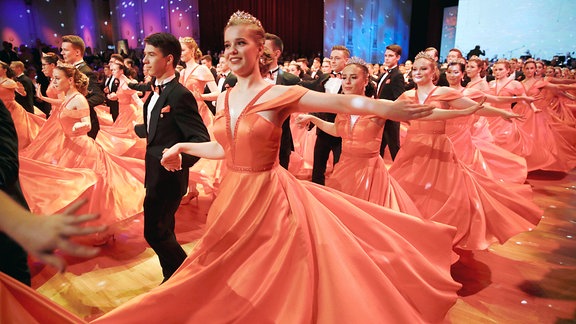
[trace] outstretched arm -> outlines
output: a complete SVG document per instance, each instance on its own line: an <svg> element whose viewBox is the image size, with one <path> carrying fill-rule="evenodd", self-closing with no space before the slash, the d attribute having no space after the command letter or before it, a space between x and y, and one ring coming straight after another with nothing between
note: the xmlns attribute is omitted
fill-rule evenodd
<svg viewBox="0 0 576 324"><path fill-rule="evenodd" d="M307 114L301 114L296 117L295 122L300 125L304 126L310 122L314 123L320 129L330 135L338 137L337 130L335 124L321 119L315 116Z"/></svg>
<svg viewBox="0 0 576 324"><path fill-rule="evenodd" d="M41 90L40 85L37 85L36 88L36 94L37 98L48 103L52 105L58 105L62 104L63 100L62 98L55 99L44 96L43 95L41 92Z"/></svg>
<svg viewBox="0 0 576 324"><path fill-rule="evenodd" d="M476 102L466 97L463 97L458 99L450 101L450 105L457 109L449 110L437 108L433 110L431 115L421 118L421 120L443 120L455 118L469 115L478 111L482 109L484 104L485 99L481 100L480 102Z"/></svg>
<svg viewBox="0 0 576 324"><path fill-rule="evenodd" d="M182 153L202 158L213 159L223 159L225 155L223 147L217 141L209 141L211 142L190 143L192 142L178 143L163 152L161 163L168 171L176 171L182 169Z"/></svg>
<svg viewBox="0 0 576 324"><path fill-rule="evenodd" d="M220 93L220 90L219 90L215 81L210 81L205 85L207 85L210 91L210 93L206 94L200 94L200 98L205 101L215 101L218 97Z"/></svg>
<svg viewBox="0 0 576 324"><path fill-rule="evenodd" d="M520 101L524 101L528 103L532 102L536 100L536 98L528 96L523 95L519 96L496 96L488 94L483 94L486 98L486 102L493 103L511 103Z"/></svg>
<svg viewBox="0 0 576 324"><path fill-rule="evenodd" d="M354 115L376 115L382 118L400 121L404 121L421 118L432 114L433 106L417 104L406 101L375 100L364 96L356 95L349 95L329 94L313 91L309 91L303 95L299 102L291 112L300 112L304 113L317 112L321 112L342 113Z"/></svg>
<svg viewBox="0 0 576 324"><path fill-rule="evenodd" d="M26 250L43 262L56 268L60 271L64 271L66 263L62 257L55 254L56 249L69 255L77 257L91 257L100 252L98 248L79 245L69 240L70 237L92 234L105 231L106 226L81 226L86 222L96 219L98 215L83 215L77 216L72 214L85 202L80 201L72 205L62 214L42 216L32 214L18 204L4 192L0 190L0 205L4 206L0 210L0 230L12 238Z"/></svg>

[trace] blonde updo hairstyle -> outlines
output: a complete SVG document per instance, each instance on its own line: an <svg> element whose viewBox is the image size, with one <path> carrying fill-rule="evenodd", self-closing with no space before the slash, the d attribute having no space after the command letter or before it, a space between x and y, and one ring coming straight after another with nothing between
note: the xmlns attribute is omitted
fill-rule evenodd
<svg viewBox="0 0 576 324"><path fill-rule="evenodd" d="M203 55L196 42L192 37L182 37L178 39L180 43L186 46L191 50L194 52L193 57L196 62L198 62Z"/></svg>
<svg viewBox="0 0 576 324"><path fill-rule="evenodd" d="M75 87L81 94L85 95L88 93L87 89L89 81L88 77L86 75L79 71L72 65L64 63L60 63L54 68L61 71L62 71L67 78L73 78L73 82Z"/></svg>
<svg viewBox="0 0 576 324"><path fill-rule="evenodd" d="M494 62L494 66L500 64L504 66L509 72L510 70L510 65L509 61L508 61L504 59L502 59L498 60L495 64Z"/></svg>
<svg viewBox="0 0 576 324"><path fill-rule="evenodd" d="M414 64L418 59L423 59L428 61L430 65L430 66L433 70L432 82L436 85L439 79L440 72L439 72L435 59L431 56L427 54L425 53L427 52L421 52L416 55L416 56L414 60Z"/></svg>
<svg viewBox="0 0 576 324"><path fill-rule="evenodd" d="M486 73L486 71L484 61L477 56L472 56L468 61L468 65L470 62L474 62L477 66L479 70L479 75L481 78L485 77Z"/></svg>
<svg viewBox="0 0 576 324"><path fill-rule="evenodd" d="M255 42L260 45L263 50L263 53L260 60L259 59L260 64L259 68L261 72L266 71L267 67L265 65L266 58L262 59L263 56L265 56L265 45L264 47L266 33L261 23L257 18L246 12L242 11L238 11L232 14L227 24L224 29L225 32L227 28L235 26L245 26L250 28L252 32L252 37Z"/></svg>
<svg viewBox="0 0 576 324"><path fill-rule="evenodd" d="M268 48L264 46L263 51L263 52L260 58L259 62L259 68L261 75L264 75L270 71L270 67L273 62L274 62L273 55L272 51Z"/></svg>

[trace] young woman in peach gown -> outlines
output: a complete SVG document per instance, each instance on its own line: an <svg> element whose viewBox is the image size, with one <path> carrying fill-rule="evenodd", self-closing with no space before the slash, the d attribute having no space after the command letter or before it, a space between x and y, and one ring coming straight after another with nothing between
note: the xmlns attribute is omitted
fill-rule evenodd
<svg viewBox="0 0 576 324"><path fill-rule="evenodd" d="M557 118L553 118L549 113L550 101L546 99L550 97L549 92L553 92L556 97L561 86L557 85L541 80L535 78L536 64L534 61L527 61L523 66L525 78L521 83L524 88L526 93L532 96L542 98L531 105L527 104L519 104L515 106L515 110L526 116L526 120L522 124L522 128L532 135L533 140L538 150L531 155L526 157L529 170L534 170L536 169L567 172L576 167L576 128L570 126ZM534 113L535 109L540 112Z"/></svg>
<svg viewBox="0 0 576 324"><path fill-rule="evenodd" d="M390 176L379 152L383 129L385 120L373 115L364 116L344 114L338 114L333 124L311 115L303 114L296 117L296 122L305 127L309 121L330 135L342 137L342 155L332 174L326 180L326 186L330 187L345 193L377 204L385 207L412 215L419 216L420 212L406 193L394 179ZM344 94L364 95L369 79L369 73L365 64L359 60L350 60L342 72L342 89Z"/></svg>
<svg viewBox="0 0 576 324"><path fill-rule="evenodd" d="M205 233L183 264L170 279L157 288L132 300L98 319L98 323L184 322L257 323L272 322L295 323L409 323L440 322L455 301L459 285L451 279L449 271L453 228L397 212L309 182L299 181L277 163L282 121L292 113L324 110L335 113L368 114L403 120L420 117L429 113L429 108L405 103L380 102L361 96L333 95L309 91L301 87L271 85L262 79L259 62L264 49L264 31L259 21L246 13L238 12L233 15L225 30L225 54L232 70L238 78L237 86L219 97L214 129L215 141L203 143L183 143L175 145L166 152L162 161L168 170L180 169L179 152L187 152L207 158L225 158L228 169L209 212Z"/></svg>
<svg viewBox="0 0 576 324"><path fill-rule="evenodd" d="M15 99L15 92L18 85L12 78L12 72L9 66L4 62L0 61L0 98L10 112L15 125L18 138L18 148L20 150L28 146L37 135L45 120L39 116L27 112Z"/></svg>
<svg viewBox="0 0 576 324"><path fill-rule="evenodd" d="M91 188L93 192L86 211L100 213L99 223L111 225L129 217L137 215L141 212L144 195L144 161L116 156L105 151L86 134L90 128L90 122L88 104L86 99L82 94L87 88L88 78L83 74L70 65L60 65L53 70L53 83L57 90L64 93L65 97L61 107L55 115L59 121L64 137L63 146L51 148L55 151L33 161L28 161L21 166L21 172L24 192L27 198L31 197L30 206L33 211L36 203L40 204L44 202L44 196L50 196L50 192L39 190L38 186L25 186L26 179L33 183L35 174L43 171L42 164L50 164L63 170L70 169L90 169L98 176L98 182ZM51 183L42 182L43 188L51 190L45 187L59 187L59 182L66 182L67 178L58 179L55 177ZM88 188L82 188L84 193Z"/></svg>
<svg viewBox="0 0 576 324"><path fill-rule="evenodd" d="M489 93L490 89L488 84L485 79L486 71L484 61L477 57L473 57L466 63L466 75L470 78L470 82L465 86L467 88L480 91L483 93ZM475 121L471 130L474 140L480 140L494 143L494 139L489 129L488 120L486 117L474 115Z"/></svg>
<svg viewBox="0 0 576 324"><path fill-rule="evenodd" d="M429 219L456 227L458 232L454 244L456 248L468 250L483 250L496 242L503 243L516 234L530 230L539 223L542 211L531 201L531 197L526 197L513 190L509 190L501 182L475 172L459 159L447 134L446 122L442 120L418 120L411 122L405 141L389 171L413 200L423 215ZM418 86L417 90L409 90L398 99L408 99L415 103L430 104L447 109L460 109L474 102L457 91L447 87L436 87L433 83L438 74L437 66L433 58L422 52L416 56L413 66L413 79Z"/></svg>
<svg viewBox="0 0 576 324"><path fill-rule="evenodd" d="M144 160L146 148L146 139L139 138L134 131L134 125L143 123L143 103L138 96L137 91L129 88L125 77L127 69L123 63L115 62L109 64L113 77L119 80L118 89L113 93L107 95L110 100L118 101L119 107L119 113L118 117L111 126L106 125L102 125L95 141L107 151L116 155L122 156L133 157Z"/></svg>
<svg viewBox="0 0 576 324"><path fill-rule="evenodd" d="M511 183L524 184L527 177L527 171L526 160L494 144L486 123L486 127L478 126L486 117L476 115L446 120L446 133L452 142L459 159L476 172L504 182ZM461 84L464 74L464 69L471 72L472 78L478 80L477 63L471 59L466 67L463 63L455 62L449 63L446 72L446 78L451 88L459 92L464 96L476 101L481 101L484 97L487 102L498 102L502 103L519 101L521 99L534 99L526 97L499 97L484 93L474 86L464 88ZM495 112L500 113L503 118L517 117L517 115L507 110L500 110L496 108ZM476 84L484 82L487 88L488 84L481 78ZM494 109L486 106L484 110ZM487 135L482 134L487 131Z"/></svg>
<svg viewBox="0 0 576 324"><path fill-rule="evenodd" d="M506 121L501 118L488 118L489 127L490 131L493 136L495 144L517 155L525 158L538 149L534 145L531 135L521 127L521 120ZM493 72L496 79L489 83L490 89L490 94L497 96L518 96L525 95L523 86L518 81L509 79L510 65L507 61L502 60L495 63L493 67ZM497 103L493 106L512 112L511 103Z"/></svg>
<svg viewBox="0 0 576 324"><path fill-rule="evenodd" d="M545 91L545 101L549 104L546 110L551 116L560 120L571 127L576 127L576 118L574 112L576 112L576 96L569 92L562 91L558 92L552 91ZM560 80L553 77L553 67L546 67L542 61L536 61L536 73L535 78L552 84L568 84L576 82L576 80ZM545 72L550 71L549 74Z"/></svg>
<svg viewBox="0 0 576 324"><path fill-rule="evenodd" d="M42 72L51 80L46 91L46 97L41 93L39 85L36 89L36 94L37 98L50 104L51 106L51 111L50 115L33 141L25 149L20 151L18 155L35 160L40 160L49 161L52 159L46 156L58 151L62 147L65 137L61 127L58 116L64 96L62 92L58 91L54 85L53 74L53 69L58 65L59 57L53 53L43 54L41 59L42 65Z"/></svg>
<svg viewBox="0 0 576 324"><path fill-rule="evenodd" d="M182 53L181 60L187 65L180 73L180 82L193 93L197 103L198 111L202 118L209 132L211 139L214 139L213 128L214 116L204 101L203 97L204 90L207 85L211 92L205 96L212 97L219 95L218 87L210 70L204 65L199 64L198 61L202 54L195 40L191 37L184 37L179 39L182 47ZM189 184L189 192L182 199L182 204L186 204L192 199L198 196L199 193L196 187L196 183L202 184L205 192L216 194L217 188L221 179L224 166L221 161L201 159L190 169Z"/></svg>

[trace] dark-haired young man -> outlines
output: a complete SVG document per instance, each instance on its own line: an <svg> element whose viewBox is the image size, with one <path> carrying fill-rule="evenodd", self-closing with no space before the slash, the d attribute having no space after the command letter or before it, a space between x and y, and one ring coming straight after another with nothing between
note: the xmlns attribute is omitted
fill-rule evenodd
<svg viewBox="0 0 576 324"><path fill-rule="evenodd" d="M143 62L150 75L156 78L153 87L154 91L148 98L143 108L144 124L138 125L137 134L147 138L147 146L145 158L146 174L145 180L146 194L144 202L144 237L158 255L165 281L171 276L186 258L186 254L178 243L174 232L175 222L174 215L180 204L181 199L187 190L189 169L199 158L182 154L182 169L174 172L167 171L160 162L164 150L180 142L204 142L210 140L207 130L198 111L196 101L192 93L177 80L174 69L180 60L182 46L176 37L167 33L154 33L145 38L144 58Z"/></svg>

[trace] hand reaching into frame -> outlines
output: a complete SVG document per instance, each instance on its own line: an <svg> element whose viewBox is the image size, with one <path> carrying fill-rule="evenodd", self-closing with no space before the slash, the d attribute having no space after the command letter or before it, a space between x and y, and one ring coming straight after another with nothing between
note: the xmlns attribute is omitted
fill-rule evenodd
<svg viewBox="0 0 576 324"><path fill-rule="evenodd" d="M87 222L97 219L99 215L87 214L77 216L72 214L83 205L86 201L79 201L73 204L61 214L43 216L32 214L13 201L5 192L0 192L0 200L5 208L0 215L0 229L17 242L28 252L38 258L41 262L54 267L62 272L66 269L66 263L62 256L58 255L55 251L59 251L64 254L76 257L92 257L99 253L100 249L95 247L85 246L71 241L70 237L87 235L106 231L107 227L103 225L97 226L81 226Z"/></svg>

